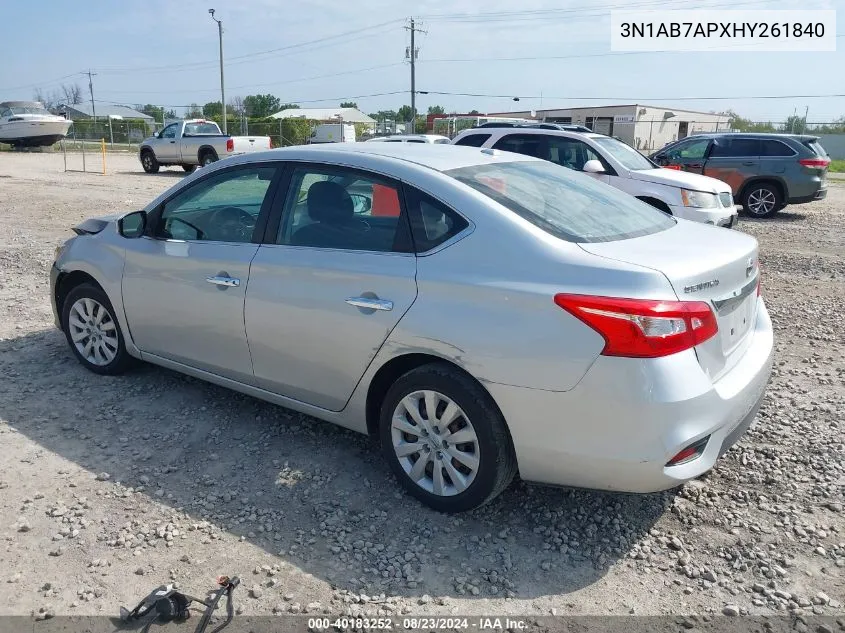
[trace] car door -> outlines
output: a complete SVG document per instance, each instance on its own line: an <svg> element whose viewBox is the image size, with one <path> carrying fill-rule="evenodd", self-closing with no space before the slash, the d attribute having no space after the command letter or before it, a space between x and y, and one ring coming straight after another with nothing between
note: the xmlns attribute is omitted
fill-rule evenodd
<svg viewBox="0 0 845 633"><path fill-rule="evenodd" d="M736 197L739 193L745 182L760 172L760 139L752 137L742 137L726 136L715 139L706 160L703 174L728 183Z"/></svg>
<svg viewBox="0 0 845 633"><path fill-rule="evenodd" d="M712 142L710 138L698 138L679 143L656 154L656 162L663 167L674 168L695 173L703 173L706 158Z"/></svg>
<svg viewBox="0 0 845 633"><path fill-rule="evenodd" d="M155 151L156 158L160 163L177 162L180 158L180 147L176 137L181 123L172 123L163 129L159 140L156 144Z"/></svg>
<svg viewBox="0 0 845 633"><path fill-rule="evenodd" d="M601 173L588 173L596 180L617 186L619 178L616 172L600 153L579 139L548 135L546 139L549 153L548 160L557 164L573 170L583 172L586 161L595 160L601 163L605 171Z"/></svg>
<svg viewBox="0 0 845 633"><path fill-rule="evenodd" d="M540 134L525 134L515 133L513 134L506 134L493 144L492 148L507 151L539 158L548 161L549 155L548 144L544 135Z"/></svg>
<svg viewBox="0 0 845 633"><path fill-rule="evenodd" d="M272 163L237 166L215 171L183 188L149 214L147 234L142 239L128 240L122 286L123 302L133 340L141 351L243 382L251 382L253 378L252 364L244 327L243 311L250 264L258 248L281 169Z"/></svg>
<svg viewBox="0 0 845 633"><path fill-rule="evenodd" d="M397 182L369 172L340 167L296 162L289 169L283 213L277 222L272 223L252 263L245 308L245 321L257 386L290 398L336 412L343 408L380 347L416 298L416 260L411 243L410 229Z"/></svg>

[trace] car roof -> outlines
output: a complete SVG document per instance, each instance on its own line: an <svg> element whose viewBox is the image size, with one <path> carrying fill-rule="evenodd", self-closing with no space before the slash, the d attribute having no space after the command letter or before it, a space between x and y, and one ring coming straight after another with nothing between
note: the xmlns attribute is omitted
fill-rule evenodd
<svg viewBox="0 0 845 633"><path fill-rule="evenodd" d="M785 133L765 132L710 132L706 133L698 133L687 136L683 139L679 139L675 142L688 139L699 138L739 137L765 138L772 139L782 139L786 138L801 141L816 139L820 137L813 135L806 135Z"/></svg>
<svg viewBox="0 0 845 633"><path fill-rule="evenodd" d="M446 144L370 143L353 142L295 146L239 155L225 160L229 164L240 164L272 160L294 160L337 163L361 163L353 158L371 156L412 163L439 171L443 171L492 163L536 161L540 159L519 154Z"/></svg>
<svg viewBox="0 0 845 633"><path fill-rule="evenodd" d="M495 128L492 127L488 128L472 128L462 131L455 138L472 134L486 134L490 135L500 130L503 134L525 134L550 135L578 139L588 138L592 139L613 138L606 135L593 132L583 132L568 130L555 129L531 127L503 127Z"/></svg>

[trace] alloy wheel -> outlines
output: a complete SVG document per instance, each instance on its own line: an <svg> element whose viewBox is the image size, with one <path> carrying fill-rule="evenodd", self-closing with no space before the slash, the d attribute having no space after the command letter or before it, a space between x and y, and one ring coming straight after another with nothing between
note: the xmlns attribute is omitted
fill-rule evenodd
<svg viewBox="0 0 845 633"><path fill-rule="evenodd" d="M402 399L394 410L391 423L391 435L394 452L403 470L414 483L427 492L440 496L452 496L462 493L472 484L479 470L480 458L479 441L473 425L460 407L446 395L432 390L421 390L409 394Z"/></svg>
<svg viewBox="0 0 845 633"><path fill-rule="evenodd" d="M92 298L80 298L71 307L68 317L68 325L71 339L76 349L85 360L93 365L104 366L113 362L118 352L119 343L116 325L112 316L104 306Z"/></svg>
<svg viewBox="0 0 845 633"><path fill-rule="evenodd" d="M752 191L748 196L747 203L750 212L755 215L765 215L774 210L777 202L774 193L767 189L762 188Z"/></svg>

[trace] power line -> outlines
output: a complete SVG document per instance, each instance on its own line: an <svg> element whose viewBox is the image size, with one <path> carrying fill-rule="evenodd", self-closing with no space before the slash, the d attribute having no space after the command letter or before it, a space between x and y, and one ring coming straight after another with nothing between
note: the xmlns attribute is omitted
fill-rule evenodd
<svg viewBox="0 0 845 633"><path fill-rule="evenodd" d="M0 88L0 90L5 91L10 91L29 88L35 88L52 84L59 81L73 77L77 76L84 73L75 72L70 74L54 79L47 81L24 85L20 86Z"/></svg>
<svg viewBox="0 0 845 633"><path fill-rule="evenodd" d="M402 94L406 94L408 90L398 90L394 91L368 94L316 99L290 99L289 102L299 104L308 103L339 102L351 100ZM153 104L158 107L171 108L189 108L199 104L160 104ZM104 103L112 105L126 105L127 101L119 101L97 100L98 103Z"/></svg>

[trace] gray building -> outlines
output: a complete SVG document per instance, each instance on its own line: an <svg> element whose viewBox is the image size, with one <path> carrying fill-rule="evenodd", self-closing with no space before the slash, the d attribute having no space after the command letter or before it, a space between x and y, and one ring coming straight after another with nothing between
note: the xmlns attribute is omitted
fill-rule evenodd
<svg viewBox="0 0 845 633"><path fill-rule="evenodd" d="M729 130L728 116L673 108L649 106L638 104L627 105L597 106L500 113L490 113L491 115L530 118L547 122L566 123L582 125L600 133L617 137L638 149L645 150L658 149L670 142L697 133Z"/></svg>

